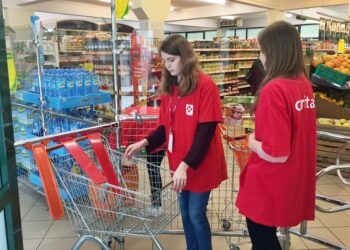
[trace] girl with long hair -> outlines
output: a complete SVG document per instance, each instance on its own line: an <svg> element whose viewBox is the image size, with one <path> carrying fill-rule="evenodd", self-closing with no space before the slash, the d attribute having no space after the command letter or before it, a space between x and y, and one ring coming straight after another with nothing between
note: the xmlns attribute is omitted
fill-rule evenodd
<svg viewBox="0 0 350 250"><path fill-rule="evenodd" d="M260 58L266 70L265 76L256 95L256 101L254 109L255 119L255 134L250 135L248 145L252 153L240 176L240 186L236 204L241 214L246 216L248 229L254 250L274 250L281 249L276 233L276 227L292 227L305 220L313 220L315 215L316 157L316 124L315 103L311 84L306 75L301 40L298 32L292 24L280 20L268 26L259 33L258 40L261 51Z"/></svg>
<svg viewBox="0 0 350 250"><path fill-rule="evenodd" d="M197 58L192 48L186 39L179 35L172 35L163 41L159 50L164 63L161 87L162 93L159 120L159 126L156 131L144 139L126 148L126 157L130 157L135 152L146 146L151 151L166 142L168 159L170 168L174 173L172 177L173 183L173 189L179 192L180 208L187 246L187 250L212 250L211 231L206 213L206 209L211 190L218 187L223 180L227 179L227 171L218 123L222 121L219 91L213 80L202 72L199 67Z"/></svg>

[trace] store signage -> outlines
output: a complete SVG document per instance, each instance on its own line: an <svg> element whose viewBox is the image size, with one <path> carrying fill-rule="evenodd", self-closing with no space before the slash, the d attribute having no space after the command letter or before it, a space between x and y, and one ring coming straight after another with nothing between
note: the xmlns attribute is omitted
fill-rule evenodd
<svg viewBox="0 0 350 250"><path fill-rule="evenodd" d="M350 28L350 24L329 19L320 18L320 19L319 40L323 41L330 40L334 42L338 42L340 39L344 39L345 43L349 43Z"/></svg>
<svg viewBox="0 0 350 250"><path fill-rule="evenodd" d="M80 104L85 105L90 105L96 103L98 103L102 101L102 97L100 96L91 96L93 97L88 97L80 98Z"/></svg>

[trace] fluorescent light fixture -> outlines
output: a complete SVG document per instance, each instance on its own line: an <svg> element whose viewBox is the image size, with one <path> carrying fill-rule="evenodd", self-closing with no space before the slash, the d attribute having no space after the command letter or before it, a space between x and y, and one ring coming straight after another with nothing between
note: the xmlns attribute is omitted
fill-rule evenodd
<svg viewBox="0 0 350 250"><path fill-rule="evenodd" d="M304 21L310 23L316 23L314 24L321 23L319 21L315 20L308 19Z"/></svg>
<svg viewBox="0 0 350 250"><path fill-rule="evenodd" d="M174 6L170 6L170 12L172 12L176 9L175 8Z"/></svg>
<svg viewBox="0 0 350 250"><path fill-rule="evenodd" d="M220 19L234 20L235 18L235 16L221 16Z"/></svg>
<svg viewBox="0 0 350 250"><path fill-rule="evenodd" d="M98 1L110 3L112 1L110 0L100 0Z"/></svg>
<svg viewBox="0 0 350 250"><path fill-rule="evenodd" d="M346 19L341 17L337 17L332 15L326 14L328 13L317 12L315 13L321 16L337 20L344 21L349 21Z"/></svg>
<svg viewBox="0 0 350 250"><path fill-rule="evenodd" d="M199 1L210 3L216 4L225 5L226 0L201 0Z"/></svg>
<svg viewBox="0 0 350 250"><path fill-rule="evenodd" d="M285 13L285 17L289 18L293 17L293 14L289 13Z"/></svg>
<svg viewBox="0 0 350 250"><path fill-rule="evenodd" d="M130 0L129 2L129 6L131 7L132 6L132 2Z"/></svg>

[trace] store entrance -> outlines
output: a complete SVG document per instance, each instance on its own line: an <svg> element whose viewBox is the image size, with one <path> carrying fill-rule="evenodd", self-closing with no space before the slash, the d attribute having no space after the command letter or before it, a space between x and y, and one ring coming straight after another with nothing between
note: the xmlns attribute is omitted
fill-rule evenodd
<svg viewBox="0 0 350 250"><path fill-rule="evenodd" d="M21 227L18 192L16 173L15 155L11 111L10 92L8 82L7 59L5 41L5 31L3 15L2 1L0 1L0 66L1 70L0 77L0 154L0 233L0 250L11 249L23 249L22 232Z"/></svg>

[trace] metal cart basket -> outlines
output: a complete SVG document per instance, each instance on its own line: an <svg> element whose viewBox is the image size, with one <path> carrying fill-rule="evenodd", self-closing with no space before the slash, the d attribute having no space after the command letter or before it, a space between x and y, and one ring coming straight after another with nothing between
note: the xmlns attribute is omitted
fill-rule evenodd
<svg viewBox="0 0 350 250"><path fill-rule="evenodd" d="M70 138L63 140L60 145L47 149L47 153L62 147L70 153L60 155L55 158L51 157L51 163L57 182L57 186L67 214L74 230L79 235L86 235L77 241L73 249L79 249L84 241L92 239L100 243L103 249L110 249L103 241L104 238L131 236L148 238L152 240L159 250L163 248L155 236L179 215L178 202L178 194L171 189L171 172L164 168L153 166L141 158L133 158L129 161L125 160L123 153L111 149L107 141L102 135L95 133L74 139ZM150 187L150 181L155 170L159 172L164 183L169 183L156 190L154 186ZM84 167L81 160L84 156L90 159ZM72 147L66 144L73 144L76 149ZM116 178L111 182L113 174ZM106 166L110 166L109 170Z"/></svg>

